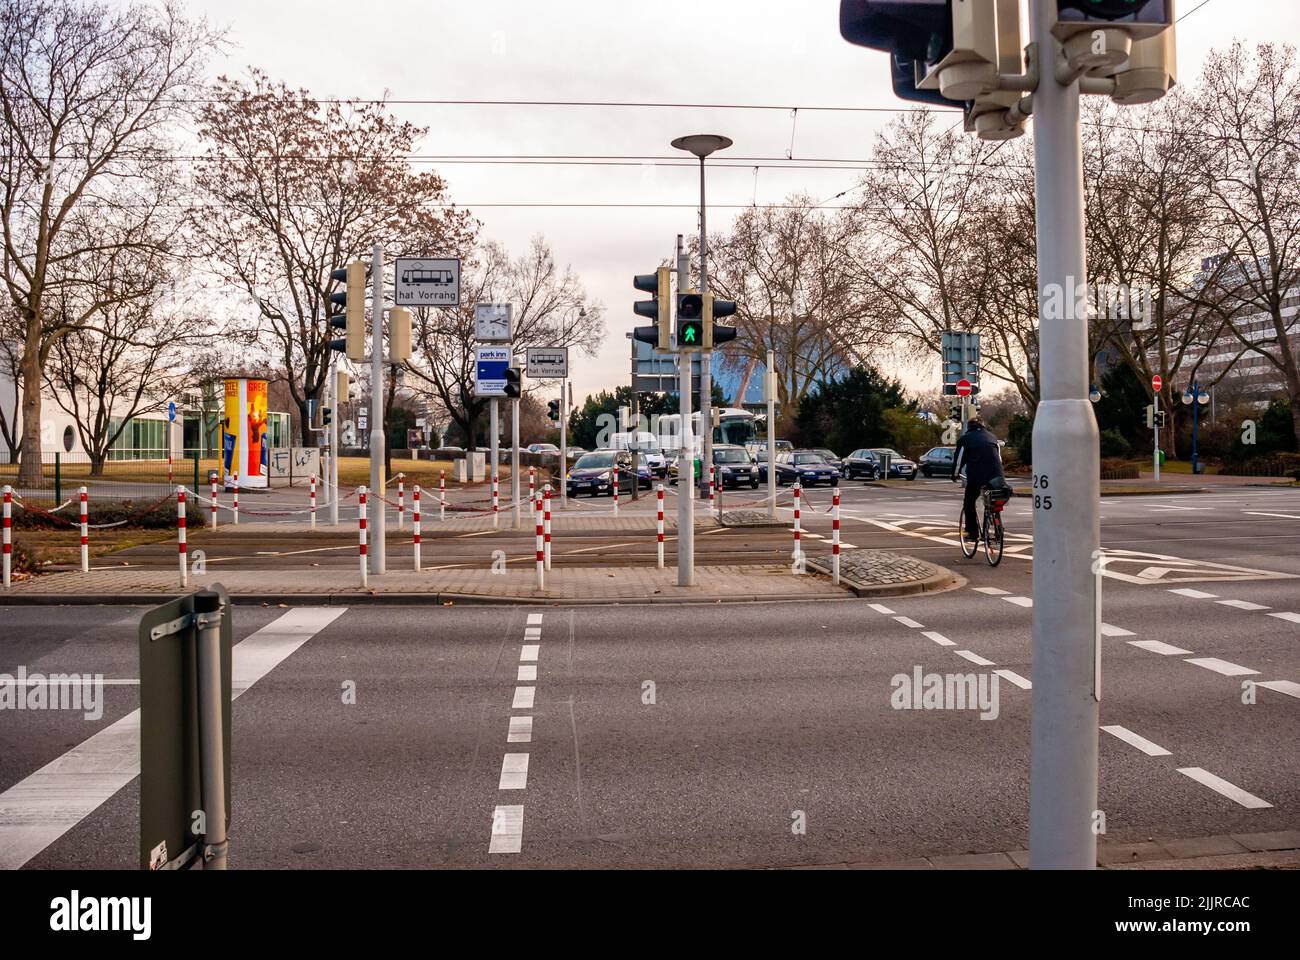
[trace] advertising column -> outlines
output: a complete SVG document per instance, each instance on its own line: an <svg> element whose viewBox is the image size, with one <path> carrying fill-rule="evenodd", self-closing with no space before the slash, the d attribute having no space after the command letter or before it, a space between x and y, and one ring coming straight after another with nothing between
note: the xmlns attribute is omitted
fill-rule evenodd
<svg viewBox="0 0 1300 960"><path fill-rule="evenodd" d="M237 473L240 488L264 489L268 487L270 456L270 439L268 434L267 381L262 379L230 378L225 381L225 404L222 425L222 467L225 485L231 488Z"/></svg>

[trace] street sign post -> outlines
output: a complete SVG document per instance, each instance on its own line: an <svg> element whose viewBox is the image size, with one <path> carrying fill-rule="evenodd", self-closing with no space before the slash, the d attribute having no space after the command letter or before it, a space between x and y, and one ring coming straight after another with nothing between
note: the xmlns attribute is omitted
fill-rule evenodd
<svg viewBox="0 0 1300 960"><path fill-rule="evenodd" d="M445 308L460 306L460 270L461 262L459 258L422 258L400 257L395 260L394 306L403 307L434 307Z"/></svg>
<svg viewBox="0 0 1300 960"><path fill-rule="evenodd" d="M1160 431L1163 424L1163 419L1160 409L1160 397L1163 386L1163 378L1159 375L1154 375L1151 382L1154 395L1153 414L1153 465L1155 482L1159 483L1161 478Z"/></svg>
<svg viewBox="0 0 1300 960"><path fill-rule="evenodd" d="M511 361L511 351L509 347L481 346L476 348L475 380L474 395L480 397L506 397L506 373Z"/></svg>
<svg viewBox="0 0 1300 960"><path fill-rule="evenodd" d="M175 402L169 402L167 409L168 419L173 422L175 421L177 411Z"/></svg>
<svg viewBox="0 0 1300 960"><path fill-rule="evenodd" d="M538 347L526 349L526 370L529 377L535 379L566 379L569 375L568 366L569 356L567 347Z"/></svg>

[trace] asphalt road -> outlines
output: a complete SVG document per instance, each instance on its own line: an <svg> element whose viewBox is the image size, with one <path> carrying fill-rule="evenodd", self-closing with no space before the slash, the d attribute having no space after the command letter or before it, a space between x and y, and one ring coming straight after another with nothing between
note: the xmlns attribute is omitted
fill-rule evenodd
<svg viewBox="0 0 1300 960"><path fill-rule="evenodd" d="M232 867L431 867L762 866L874 861L1024 848L1027 822L1032 539L997 568L959 558L946 517L957 512L953 487L919 481L901 489L846 489L844 540L928 557L958 570L969 582L947 593L889 601L583 608L466 607L333 609L236 608L236 667L252 682L234 706ZM1295 829L1300 823L1300 588L1300 491L1245 489L1225 494L1108 500L1103 506L1103 539L1116 558L1106 583L1100 801L1111 842ZM0 607L0 670L99 672L122 683L106 686L104 716L94 721L66 711L0 712L0 863L42 867L133 866L137 855L137 779L116 790L110 772L123 762L105 743L137 704L135 631L141 609ZM926 672L998 676L996 720L969 710L897 710L891 704L894 677ZM74 790L85 819L34 844L14 824L50 818L50 761L84 771ZM1009 532L1029 537L1028 507L1018 501L1009 511ZM804 514L814 533L830 527L815 508ZM1257 683L1253 705L1243 703L1243 680Z"/></svg>

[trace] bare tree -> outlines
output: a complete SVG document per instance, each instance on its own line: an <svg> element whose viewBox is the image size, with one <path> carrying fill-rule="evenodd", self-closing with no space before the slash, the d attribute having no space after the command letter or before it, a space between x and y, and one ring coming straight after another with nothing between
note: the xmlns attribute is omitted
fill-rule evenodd
<svg viewBox="0 0 1300 960"><path fill-rule="evenodd" d="M251 342L268 343L276 365L283 370L303 423L308 422L307 401L318 397L329 371L328 297L336 290L329 273L356 258L366 259L374 243L408 242L431 255L454 255L470 248L478 224L467 213L448 205L446 183L436 172L414 172L407 160L415 143L427 130L397 120L383 103L337 102L323 104L254 70L248 83L221 77L213 91L213 102L202 110L200 134L208 153L195 178L206 205L195 210L195 237L225 283L235 285L254 305L257 316L237 329Z"/></svg>
<svg viewBox="0 0 1300 960"><path fill-rule="evenodd" d="M105 299L85 303L77 314L54 313L49 300L60 285L75 279L81 259L104 248L147 249L156 244L137 219L153 215L151 206L138 213L133 194L138 183L151 177L167 150L166 127L219 39L203 22L188 22L170 0L159 8L140 5L125 8L66 0L0 0L0 139L0 222L4 241L3 274L9 298L20 316L22 397L21 483L34 483L41 478L41 411L45 364L60 338L88 325L103 308L132 299L141 292L119 284L106 288ZM112 205L116 214L112 234L94 237L68 228L81 208Z"/></svg>

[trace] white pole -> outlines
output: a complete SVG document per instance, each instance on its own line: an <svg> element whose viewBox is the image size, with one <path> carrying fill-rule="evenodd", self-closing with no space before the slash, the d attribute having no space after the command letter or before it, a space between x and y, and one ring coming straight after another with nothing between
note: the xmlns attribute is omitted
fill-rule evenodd
<svg viewBox="0 0 1300 960"><path fill-rule="evenodd" d="M367 540L367 488L363 486L358 489L359 502L358 511L359 535L359 549L361 584L363 589L368 587Z"/></svg>
<svg viewBox="0 0 1300 960"><path fill-rule="evenodd" d="M1087 315L1053 319L1045 310L1040 321L1041 398L1033 435L1036 506L1034 520L1033 689L1032 693L1029 856L1031 869L1096 869L1098 713L1095 685L1098 633L1092 560L1099 547L1099 451L1096 421L1089 400ZM1087 281L1081 139L1080 92L1077 82L1064 87L1054 78L1056 3L1051 0L1031 0L1032 39L1044 53L1042 77L1034 97L1037 239L1040 304L1073 299L1076 285Z"/></svg>
<svg viewBox="0 0 1300 960"><path fill-rule="evenodd" d="M493 529L499 529L499 494L498 490L499 432L499 419L498 398L492 398L490 402L490 452L491 462L490 469L493 523Z"/></svg>
<svg viewBox="0 0 1300 960"><path fill-rule="evenodd" d="M185 589L188 585L188 575L186 529L186 511L185 488L181 485L177 490L177 513L178 547L180 586Z"/></svg>
<svg viewBox="0 0 1300 960"><path fill-rule="evenodd" d="M421 570L421 517L420 510L421 488L417 483L413 489L413 525L414 569L418 574Z"/></svg>
<svg viewBox="0 0 1300 960"><path fill-rule="evenodd" d="M542 506L539 502L534 501L536 566L537 586L538 590L543 590L545 586L544 524Z"/></svg>
<svg viewBox="0 0 1300 960"><path fill-rule="evenodd" d="M11 586L11 562L12 488L8 485L4 485L3 490L2 538L3 588L7 591Z"/></svg>
<svg viewBox="0 0 1300 960"><path fill-rule="evenodd" d="M332 366L330 391L332 399L332 409L330 441L330 460L329 464L331 499L331 524L336 528L339 524L340 489L339 482L340 437L339 432L342 399L338 395L338 357L335 353Z"/></svg>
<svg viewBox="0 0 1300 960"><path fill-rule="evenodd" d="M317 477L313 474L310 478L310 524L313 531L316 526L317 498L317 493L316 489L317 483Z"/></svg>
<svg viewBox="0 0 1300 960"><path fill-rule="evenodd" d="M767 437L766 452L767 464L768 508L770 519L776 519L777 484L775 466L775 405L776 383L775 358L774 351L768 350L767 355L767 398Z"/></svg>
<svg viewBox="0 0 1300 960"><path fill-rule="evenodd" d="M83 573L89 573L88 540L88 515L87 488L83 486L79 489L80 511L80 550L81 568Z"/></svg>
<svg viewBox="0 0 1300 960"><path fill-rule="evenodd" d="M690 353L683 351L677 354L679 365L679 408L681 424L681 443L678 462L678 587L694 587L694 443L691 425L691 411L692 366ZM678 275L677 288L679 294L687 291L689 284L689 261L680 234L677 240Z"/></svg>
<svg viewBox="0 0 1300 960"><path fill-rule="evenodd" d="M833 493L832 521L833 525L832 544L832 578L835 585L840 585L840 567L841 557L840 534L840 493L837 488Z"/></svg>
<svg viewBox="0 0 1300 960"><path fill-rule="evenodd" d="M520 530L522 522L521 513L521 507L519 433L519 419L520 403L519 399L512 399L511 406L511 440L512 444L511 461L512 476L511 480L512 513L513 529Z"/></svg>
<svg viewBox="0 0 1300 960"><path fill-rule="evenodd" d="M544 541L545 567L548 572L551 568L552 522L551 507L552 490L550 484L546 484L544 488L543 502L544 510Z"/></svg>
<svg viewBox="0 0 1300 960"><path fill-rule="evenodd" d="M536 501L536 472L534 467L529 467L529 501L530 505L535 507Z"/></svg>
<svg viewBox="0 0 1300 960"><path fill-rule="evenodd" d="M1160 395L1157 391L1154 396L1153 437L1153 455L1154 479L1157 484L1161 481L1160 446L1160 428L1159 424L1160 406Z"/></svg>
<svg viewBox="0 0 1300 960"><path fill-rule="evenodd" d="M567 436L568 400L569 386L567 380L562 380L561 385L560 416L560 492L562 509L567 508Z"/></svg>
<svg viewBox="0 0 1300 960"><path fill-rule="evenodd" d="M801 545L801 483L796 479L793 489L793 558L796 562L800 559Z"/></svg>
<svg viewBox="0 0 1300 960"><path fill-rule="evenodd" d="M445 494L445 471L440 471L439 486L439 505L440 521L445 521L445 509L446 505Z"/></svg>
<svg viewBox="0 0 1300 960"><path fill-rule="evenodd" d="M239 475L236 471L232 477L232 490L233 504L232 508L233 524L238 526L239 520Z"/></svg>
<svg viewBox="0 0 1300 960"><path fill-rule="evenodd" d="M375 494L376 502L373 520L373 550L369 551L374 574L379 575L386 573L386 515L383 498L386 488L384 469L386 446L384 427L384 349L383 320L384 314L383 247L377 243L373 248L372 258L371 351L371 389L370 476L370 488Z"/></svg>
<svg viewBox="0 0 1300 960"><path fill-rule="evenodd" d="M657 568L662 570L665 566L665 532L664 509L664 484L657 484Z"/></svg>

